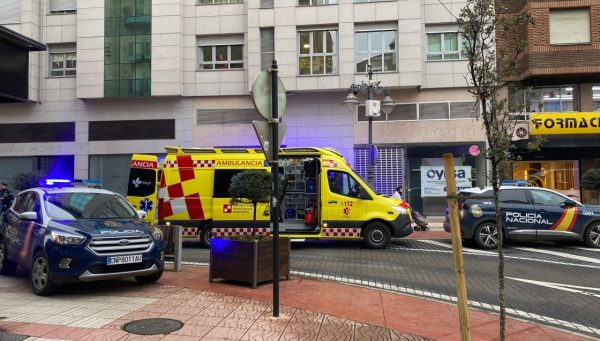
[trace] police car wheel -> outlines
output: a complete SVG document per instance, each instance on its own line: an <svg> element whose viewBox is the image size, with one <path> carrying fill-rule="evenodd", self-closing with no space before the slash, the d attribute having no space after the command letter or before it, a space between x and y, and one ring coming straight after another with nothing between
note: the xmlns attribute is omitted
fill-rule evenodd
<svg viewBox="0 0 600 341"><path fill-rule="evenodd" d="M53 283L50 278L48 262L45 256L42 252L37 252L34 256L30 271L30 280L33 292L37 295L42 296L48 295L52 293L53 289Z"/></svg>
<svg viewBox="0 0 600 341"><path fill-rule="evenodd" d="M363 237L365 243L368 248L379 249L387 247L390 241L391 237L390 232L387 226L381 223L372 223L366 226L366 231Z"/></svg>
<svg viewBox="0 0 600 341"><path fill-rule="evenodd" d="M5 275L10 275L14 274L16 268L16 264L11 261L7 258L7 250L6 246L4 242L0 242L0 274Z"/></svg>
<svg viewBox="0 0 600 341"><path fill-rule="evenodd" d="M148 284L153 283L157 281L161 278L163 274L163 270L162 269L158 272L150 275L142 276L136 276L135 279L138 283L144 284Z"/></svg>
<svg viewBox="0 0 600 341"><path fill-rule="evenodd" d="M200 230L199 238L201 243L201 246L206 247L210 247L210 243L212 236L212 225L209 224Z"/></svg>
<svg viewBox="0 0 600 341"><path fill-rule="evenodd" d="M491 222L485 222L478 226L474 234L473 239L477 246L481 248L488 249L494 249L498 247L498 228L496 224Z"/></svg>
<svg viewBox="0 0 600 341"><path fill-rule="evenodd" d="M595 248L600 248L600 222L596 222L592 224L586 229L586 231L584 237L585 243L588 247Z"/></svg>

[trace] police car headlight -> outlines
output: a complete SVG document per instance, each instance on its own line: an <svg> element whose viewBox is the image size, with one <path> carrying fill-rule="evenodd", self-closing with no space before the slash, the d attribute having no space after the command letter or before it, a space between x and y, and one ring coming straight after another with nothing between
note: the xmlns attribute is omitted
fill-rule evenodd
<svg viewBox="0 0 600 341"><path fill-rule="evenodd" d="M408 214L408 210L406 208L399 206L392 206L392 209L396 212L400 214Z"/></svg>
<svg viewBox="0 0 600 341"><path fill-rule="evenodd" d="M57 243L58 244L63 244L78 245L82 244L85 240L86 238L80 235L74 234L69 233L61 231L52 231L51 234L53 242Z"/></svg>
<svg viewBox="0 0 600 341"><path fill-rule="evenodd" d="M154 240L159 241L159 240L163 240L163 235L162 231L158 228L157 227L153 227L153 230L152 235L154 239Z"/></svg>

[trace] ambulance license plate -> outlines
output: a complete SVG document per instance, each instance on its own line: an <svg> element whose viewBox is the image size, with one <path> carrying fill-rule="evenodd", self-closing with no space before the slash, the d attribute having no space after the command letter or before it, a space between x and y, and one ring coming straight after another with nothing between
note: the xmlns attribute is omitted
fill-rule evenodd
<svg viewBox="0 0 600 341"><path fill-rule="evenodd" d="M138 263L142 262L142 255L128 255L126 256L121 256L107 257L107 265L127 264L134 263Z"/></svg>

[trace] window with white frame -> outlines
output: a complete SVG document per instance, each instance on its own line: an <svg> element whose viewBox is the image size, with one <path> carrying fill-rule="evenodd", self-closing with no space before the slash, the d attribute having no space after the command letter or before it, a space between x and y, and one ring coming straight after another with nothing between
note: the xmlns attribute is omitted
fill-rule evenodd
<svg viewBox="0 0 600 341"><path fill-rule="evenodd" d="M77 1L75 0L49 0L49 10L51 14L60 14L75 13L77 8Z"/></svg>
<svg viewBox="0 0 600 341"><path fill-rule="evenodd" d="M427 32L427 60L431 61L454 60L467 59L467 53L464 47L466 45L466 41L459 32Z"/></svg>
<svg viewBox="0 0 600 341"><path fill-rule="evenodd" d="M198 4L203 5L224 4L239 3L243 3L243 0L198 0Z"/></svg>
<svg viewBox="0 0 600 341"><path fill-rule="evenodd" d="M390 0L354 0L354 3L360 3L375 2L388 1Z"/></svg>
<svg viewBox="0 0 600 341"><path fill-rule="evenodd" d="M298 0L298 6L307 6L324 5L337 4L337 0Z"/></svg>
<svg viewBox="0 0 600 341"><path fill-rule="evenodd" d="M199 69L203 70L224 69L240 69L244 67L243 54L243 47L242 43L237 45L223 45L199 46L199 54L200 56Z"/></svg>
<svg viewBox="0 0 600 341"><path fill-rule="evenodd" d="M550 44L575 44L590 43L591 41L590 30L590 8L580 8L570 9L551 9L549 14Z"/></svg>
<svg viewBox="0 0 600 341"><path fill-rule="evenodd" d="M74 46L62 46L58 47L49 47L49 77L57 77L72 76L76 75L76 54Z"/></svg>
<svg viewBox="0 0 600 341"><path fill-rule="evenodd" d="M337 73L337 30L317 30L313 31L302 31L298 32L298 39L299 45L298 49L299 53L298 57L299 75L329 75Z"/></svg>
<svg viewBox="0 0 600 341"><path fill-rule="evenodd" d="M396 30L384 30L380 31L372 31L356 32L355 56L356 68L356 72L366 72L367 67L370 63L373 72L382 72L397 71L397 65L396 38L397 37Z"/></svg>

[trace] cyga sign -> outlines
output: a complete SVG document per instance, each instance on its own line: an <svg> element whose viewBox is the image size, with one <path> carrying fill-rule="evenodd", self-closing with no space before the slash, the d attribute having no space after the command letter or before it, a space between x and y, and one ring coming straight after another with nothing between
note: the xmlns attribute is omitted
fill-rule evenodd
<svg viewBox="0 0 600 341"><path fill-rule="evenodd" d="M421 197L442 197L447 195L444 171L444 167L438 166L421 166ZM455 174L457 189L469 188L472 187L471 172L471 166L455 166Z"/></svg>

